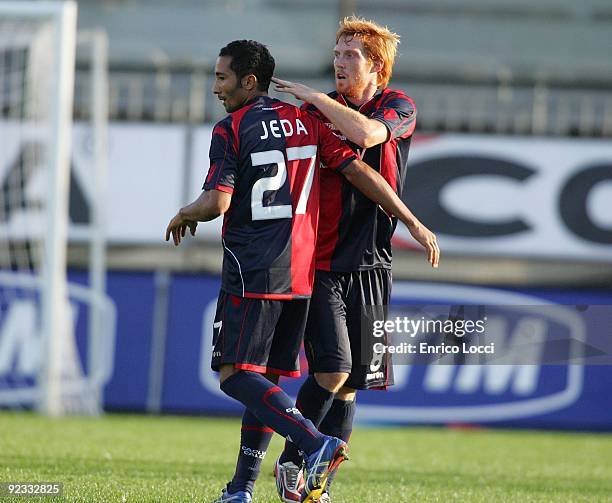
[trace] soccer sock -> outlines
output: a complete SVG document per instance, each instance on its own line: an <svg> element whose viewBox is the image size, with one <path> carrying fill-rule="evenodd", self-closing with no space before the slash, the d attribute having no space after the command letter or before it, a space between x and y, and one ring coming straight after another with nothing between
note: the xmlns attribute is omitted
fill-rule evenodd
<svg viewBox="0 0 612 503"><path fill-rule="evenodd" d="M235 473L229 487L229 492L246 491L252 494L255 482L260 472L260 468L273 434L273 430L267 427L252 413L248 409L243 413L242 423L240 448Z"/></svg>
<svg viewBox="0 0 612 503"><path fill-rule="evenodd" d="M305 453L310 454L322 446L324 437L315 427L311 421L303 417L299 410L295 408L293 403L287 394L279 387L275 385L261 375L250 371L240 371L226 379L220 386L223 392L241 402L246 407L262 422L284 437L289 438Z"/></svg>
<svg viewBox="0 0 612 503"><path fill-rule="evenodd" d="M314 376L310 375L306 380L301 387L298 393L296 401L296 407L302 412L303 416L311 420L315 426L319 425L327 413L333 401L334 394L318 384ZM302 462L302 458L296 445L292 442L286 441L283 453L281 453L280 460L281 463L291 461L299 467Z"/></svg>
<svg viewBox="0 0 612 503"><path fill-rule="evenodd" d="M346 401L335 398L327 414L321 423L319 428L322 433L340 438L346 442L348 442L351 435L356 406L355 400L351 401ZM336 469L329 474L326 488L326 492L330 493L330 488L336 473Z"/></svg>

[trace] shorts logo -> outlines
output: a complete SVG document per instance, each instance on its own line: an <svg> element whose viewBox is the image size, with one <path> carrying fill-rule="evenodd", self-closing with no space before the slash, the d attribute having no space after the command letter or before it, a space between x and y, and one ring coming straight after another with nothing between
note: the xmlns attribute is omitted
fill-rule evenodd
<svg viewBox="0 0 612 503"><path fill-rule="evenodd" d="M212 344L213 350L215 346L222 329L222 320L217 322L213 322L213 331ZM214 352L212 357L219 357L222 355L218 352Z"/></svg>
<svg viewBox="0 0 612 503"><path fill-rule="evenodd" d="M286 411L287 413L291 413L296 415L301 414L298 408L292 407L294 408L287 408Z"/></svg>
<svg viewBox="0 0 612 503"><path fill-rule="evenodd" d="M369 381L370 380L375 380L384 379L385 377L385 373L381 371L378 372L370 373L366 375L366 379Z"/></svg>

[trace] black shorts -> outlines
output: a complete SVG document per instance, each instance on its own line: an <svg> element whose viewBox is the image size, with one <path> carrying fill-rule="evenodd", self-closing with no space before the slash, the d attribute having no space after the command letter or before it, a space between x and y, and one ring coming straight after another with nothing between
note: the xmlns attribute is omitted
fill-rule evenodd
<svg viewBox="0 0 612 503"><path fill-rule="evenodd" d="M291 377L300 377L299 352L303 338L310 299L282 300L272 300L240 297L220 291L213 329L213 351L211 368L217 372L222 364L233 364L235 368L262 373L269 373Z"/></svg>
<svg viewBox="0 0 612 503"><path fill-rule="evenodd" d="M355 389L383 389L394 383L390 353L375 354L374 349L375 342L385 342L375 337L372 328L374 319L385 320L391 292L392 278L390 269L380 269L343 273L316 270L314 286L305 334L305 348L311 374L317 372L346 372L350 374L345 385Z"/></svg>

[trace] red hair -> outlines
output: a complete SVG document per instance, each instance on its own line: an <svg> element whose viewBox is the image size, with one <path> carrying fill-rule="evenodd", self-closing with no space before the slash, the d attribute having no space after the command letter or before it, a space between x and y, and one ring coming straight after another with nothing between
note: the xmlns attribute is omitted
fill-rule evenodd
<svg viewBox="0 0 612 503"><path fill-rule="evenodd" d="M393 66L397 51L397 47L400 41L399 35L375 23L353 15L345 18L340 22L340 26L336 34L336 44L342 37L355 38L361 41L366 55L372 60L377 60L382 62L382 68L378 74L378 87L386 88L391 77Z"/></svg>

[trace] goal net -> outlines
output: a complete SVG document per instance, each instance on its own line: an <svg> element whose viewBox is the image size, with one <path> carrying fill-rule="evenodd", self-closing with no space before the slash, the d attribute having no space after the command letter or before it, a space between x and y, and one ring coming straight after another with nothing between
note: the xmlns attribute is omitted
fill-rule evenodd
<svg viewBox="0 0 612 503"><path fill-rule="evenodd" d="M114 330L114 306L104 294L104 241L101 205L105 151L104 47L97 36L87 37L83 44L91 49L91 110L89 123L80 127L80 143L88 143L88 155L82 156L78 169L74 168L72 115L76 47L76 6L75 2L17 1L0 1L0 407L35 408L49 415L100 413L102 389L111 372ZM82 250L79 269L68 274L67 261L68 249Z"/></svg>

